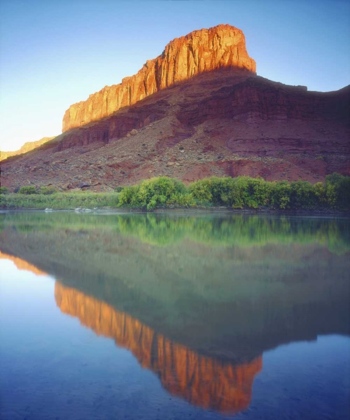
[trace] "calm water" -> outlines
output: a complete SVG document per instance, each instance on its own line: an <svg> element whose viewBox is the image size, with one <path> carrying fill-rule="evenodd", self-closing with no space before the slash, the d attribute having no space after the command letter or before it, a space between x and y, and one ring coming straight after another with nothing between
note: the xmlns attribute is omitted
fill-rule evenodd
<svg viewBox="0 0 350 420"><path fill-rule="evenodd" d="M218 215L106 215L30 212L0 214L0 419L9 419L270 419L349 419L350 409L350 219Z"/></svg>

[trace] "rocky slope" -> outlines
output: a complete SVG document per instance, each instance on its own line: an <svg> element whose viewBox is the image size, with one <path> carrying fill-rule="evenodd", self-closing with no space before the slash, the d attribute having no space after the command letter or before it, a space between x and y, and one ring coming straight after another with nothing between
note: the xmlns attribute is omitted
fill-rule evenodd
<svg viewBox="0 0 350 420"><path fill-rule="evenodd" d="M243 34L235 28L221 25L210 30L196 31L185 37L171 42L161 56L146 65L138 74L118 85L92 95L87 101L71 107L64 116L64 133L49 143L26 155L8 159L1 164L2 184L13 190L22 185L53 185L66 190L88 185L94 190L110 190L120 185L131 185L142 179L162 175L176 177L186 182L213 175L222 176L260 176L268 180L308 180L312 182L322 181L327 174L334 172L350 175L350 86L335 92L309 92L305 87L285 85L254 75L255 65L246 53ZM129 102L121 102L117 93L132 85ZM119 107L146 97L146 90L148 96L130 106ZM115 104L110 109L106 102ZM219 37L222 32L229 35ZM187 57L198 57L195 61ZM188 58L183 62L183 54Z"/></svg>
<svg viewBox="0 0 350 420"><path fill-rule="evenodd" d="M45 137L41 139L36 141L30 142L26 142L19 150L6 152L2 151L0 153L0 161L8 158L14 156L20 155L28 152L37 148L46 143L54 138L55 137Z"/></svg>

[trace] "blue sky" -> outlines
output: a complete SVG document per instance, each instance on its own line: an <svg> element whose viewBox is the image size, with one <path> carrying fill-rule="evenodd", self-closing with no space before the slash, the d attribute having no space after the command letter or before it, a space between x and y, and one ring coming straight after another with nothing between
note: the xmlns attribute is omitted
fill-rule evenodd
<svg viewBox="0 0 350 420"><path fill-rule="evenodd" d="M0 150L16 150L25 142L60 134L63 113L71 104L86 99L89 95L105 86L119 83L123 77L132 75L140 69L145 61L159 55L170 40L186 34L192 30L211 27L221 23L227 23L242 29L245 34L249 55L257 61L257 74L269 79L289 84L307 85L310 90L326 91L338 89L350 84L350 57L348 50L350 43L350 2L346 0L290 0L165 1L50 0L0 0Z"/></svg>

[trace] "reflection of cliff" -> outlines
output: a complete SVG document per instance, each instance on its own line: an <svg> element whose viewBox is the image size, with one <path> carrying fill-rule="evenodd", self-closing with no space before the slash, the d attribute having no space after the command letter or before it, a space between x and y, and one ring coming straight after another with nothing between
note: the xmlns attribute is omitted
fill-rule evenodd
<svg viewBox="0 0 350 420"><path fill-rule="evenodd" d="M154 331L136 319L122 312L117 311L109 305L85 294L56 282L55 287L55 296L56 302L62 312L79 318L80 322L91 329L97 334L112 338L116 341L117 345L130 349L144 368L149 368L158 375L164 387L172 394L184 398L193 404L206 408L212 408L225 412L237 412L245 409L249 406L254 377L261 370L262 364L261 356L251 362L235 366L228 363L223 364L219 360L208 357L202 356L186 347L175 343Z"/></svg>
<svg viewBox="0 0 350 420"><path fill-rule="evenodd" d="M16 255L59 279L61 283L104 302L120 312L125 312L169 339L208 357L224 359L238 363L251 361L266 351L284 343L300 340L314 340L321 334L350 334L349 300L350 296L349 267L349 255L344 247L340 253L329 252L331 242L337 248L340 237L348 245L349 219L334 220L313 218L217 217L184 217L171 223L171 216L150 218L139 215L125 216L125 223L135 231L144 224L146 233L156 233L161 238L174 231L174 238L179 230L193 232L193 236L169 243L166 247L155 245L120 231L122 216L90 216L67 214L26 213L26 216L7 214L0 230L0 249L8 254ZM226 238L226 246L212 246L216 238ZM258 244L261 238L263 245L248 246L253 236ZM209 239L199 243L203 237Z"/></svg>
<svg viewBox="0 0 350 420"><path fill-rule="evenodd" d="M43 271L42 271L35 266L20 258L8 254L2 253L0 250L0 259L4 259L12 261L19 270L24 270L29 271L37 275L46 275L48 274Z"/></svg>

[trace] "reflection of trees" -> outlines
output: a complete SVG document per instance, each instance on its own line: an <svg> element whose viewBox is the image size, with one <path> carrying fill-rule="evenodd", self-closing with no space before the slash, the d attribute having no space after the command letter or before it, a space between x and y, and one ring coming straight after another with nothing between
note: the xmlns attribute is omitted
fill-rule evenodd
<svg viewBox="0 0 350 420"><path fill-rule="evenodd" d="M117 311L109 305L90 296L56 282L55 287L55 300L62 312L78 318L82 325L92 329L98 335L113 338L118 346L124 347L131 351L138 360L142 367L150 369L158 375L163 386L173 395L181 397L193 404L207 409L211 408L219 411L232 413L244 410L249 406L254 378L263 365L261 356L250 362L235 365L209 357L203 356L182 345L173 342L127 314Z"/></svg>
<svg viewBox="0 0 350 420"><path fill-rule="evenodd" d="M240 247L261 246L268 244L309 244L316 243L326 246L330 252L341 254L350 251L350 225L348 219L342 219L308 218L245 216L233 214L226 214L222 216L207 215L193 216L183 216L155 214L131 214L103 216L97 217L93 215L76 215L71 213L35 214L22 213L6 217L1 215L1 229L11 225L22 232L29 232L33 230L67 229L82 230L100 229L113 230L117 233L135 237L143 242L159 246L168 246L188 238L196 242L212 246L236 246Z"/></svg>

